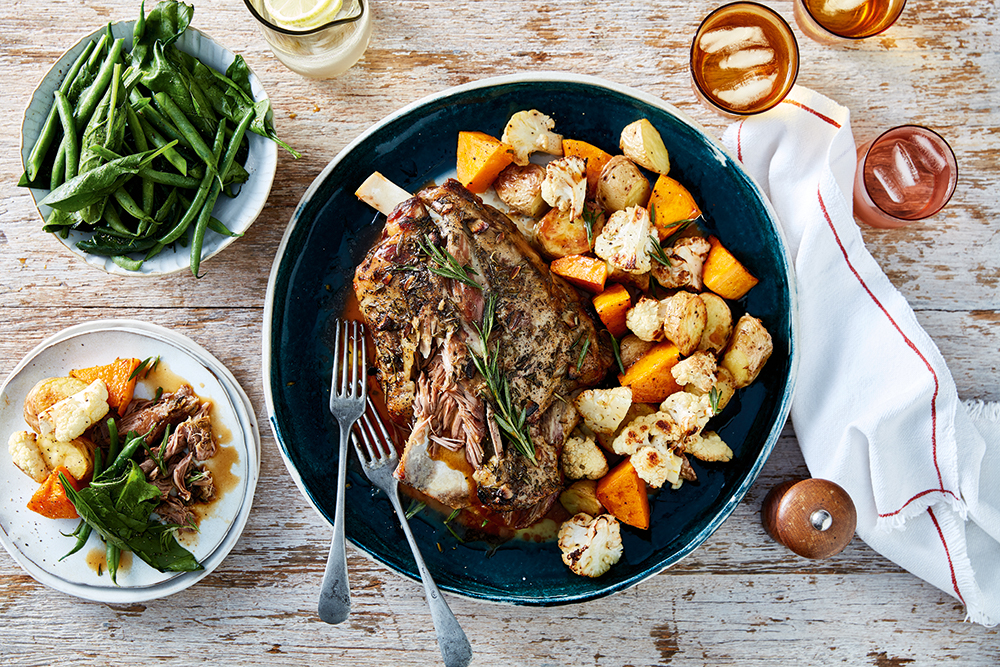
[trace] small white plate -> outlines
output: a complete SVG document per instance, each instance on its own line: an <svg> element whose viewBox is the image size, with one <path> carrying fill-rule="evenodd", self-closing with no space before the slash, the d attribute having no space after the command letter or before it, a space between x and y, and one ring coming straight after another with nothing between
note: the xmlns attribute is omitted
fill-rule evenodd
<svg viewBox="0 0 1000 667"><path fill-rule="evenodd" d="M16 367L0 390L0 435L5 440L14 432L28 429L22 415L23 397L38 380L67 375L71 369L110 363L115 357L160 358L170 374L189 383L200 398L213 401L213 422L231 436L222 444L214 462L230 462L229 470L216 472L216 479L230 479L232 484L201 520L199 533L181 540L205 569L197 572L161 573L133 556L131 566L118 572L118 587L113 584L105 571L101 576L87 560L103 552L103 544L95 533L81 550L64 560L59 560L76 542L62 535L74 531L79 520L48 520L27 509L26 504L39 485L15 467L6 452L0 452L0 478L4 492L0 497L0 541L15 560L36 580L53 588L86 599L107 602L135 602L165 596L191 586L218 566L236 543L248 518L259 472L260 436L250 401L231 374L216 358L185 336L149 323L127 320L94 321L66 329L40 344ZM139 383L135 395L149 399L155 389Z"/></svg>
<svg viewBox="0 0 1000 667"><path fill-rule="evenodd" d="M244 165L250 176L242 185L236 198L220 196L213 210L213 215L234 233L243 234L259 215L269 195L277 165L277 145L269 139L248 131L249 151ZM107 28L102 26L70 48L50 69L36 88L23 120L21 134L22 165L26 164L53 102L53 96L64 76L88 42L95 41ZM113 263L112 258L84 253L75 246L78 241L90 238L91 234L71 231L67 238L55 237L74 254L90 265L112 274L131 276L153 276L173 273L190 268L190 250L177 244L142 264L140 271L128 271ZM204 64L224 73L235 58L235 54L194 28L189 27L175 43L180 50L201 60ZM212 257L237 239L208 231L204 239L202 262ZM126 48L131 49L134 20L110 24L113 38L124 38ZM258 77L251 70L249 79L254 100L260 101L268 98ZM29 189L36 204L50 192L45 189ZM39 223L39 231L50 210L48 206L38 206L43 221Z"/></svg>

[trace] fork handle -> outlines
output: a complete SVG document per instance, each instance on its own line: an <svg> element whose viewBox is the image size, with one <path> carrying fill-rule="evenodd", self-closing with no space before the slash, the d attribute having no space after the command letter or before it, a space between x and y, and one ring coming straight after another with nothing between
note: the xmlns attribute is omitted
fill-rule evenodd
<svg viewBox="0 0 1000 667"><path fill-rule="evenodd" d="M338 465L337 492L333 535L330 550L322 583L318 608L320 619L331 624L339 624L349 617L351 603L346 558L344 516L345 495L349 429L341 427Z"/></svg>
<svg viewBox="0 0 1000 667"><path fill-rule="evenodd" d="M438 643L446 667L465 667L471 662L472 656L471 646L467 637L443 596L442 596L425 564L424 560L411 532L408 521L396 493L389 493L389 497L397 514L421 576L437 637Z"/></svg>

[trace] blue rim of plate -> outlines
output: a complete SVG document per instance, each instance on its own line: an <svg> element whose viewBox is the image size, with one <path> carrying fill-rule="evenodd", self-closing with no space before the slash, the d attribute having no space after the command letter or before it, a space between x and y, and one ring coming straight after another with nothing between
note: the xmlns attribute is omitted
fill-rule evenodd
<svg viewBox="0 0 1000 667"><path fill-rule="evenodd" d="M750 489L779 437L789 411L796 373L798 316L792 265L776 215L760 188L718 141L674 106L645 93L595 77L547 72L499 77L458 86L414 102L375 124L337 155L307 189L289 223L272 265L266 298L262 345L264 389L269 421L290 474L307 501L331 524L334 511L338 427L327 411L332 323L341 313L354 267L375 238L377 216L352 193L374 169L410 191L453 171L457 130L478 130L498 135L510 113L532 107L555 117L556 131L615 152L621 126L647 116L662 134L671 153L672 175L688 186L704 209L706 230L716 234L762 282L733 309L737 318L744 308L764 320L775 341L775 352L756 383L743 390L711 424L737 453L730 464L695 464L700 482L662 491L654 501L651 531L640 531L623 525L624 558L600 579L587 579L571 574L561 561L556 545L522 542L480 546L449 542L441 518L423 511L411 525L440 588L470 598L504 603L543 606L581 602L626 589L682 560L718 529ZM387 500L375 494L351 457L345 518L348 539L371 557L415 582L420 579ZM710 189L718 196L709 201L699 197Z"/></svg>

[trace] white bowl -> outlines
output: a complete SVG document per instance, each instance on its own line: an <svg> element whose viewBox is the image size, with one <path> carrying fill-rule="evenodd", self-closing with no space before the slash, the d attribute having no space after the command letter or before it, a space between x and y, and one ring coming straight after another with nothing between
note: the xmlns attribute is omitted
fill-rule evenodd
<svg viewBox="0 0 1000 667"><path fill-rule="evenodd" d="M241 186L237 198L219 196L212 214L234 233L244 233L260 213L269 195L277 165L277 145L269 139L248 131L249 151L245 166L250 178ZM70 48L46 74L36 89L25 113L21 131L21 150L22 162L25 166L53 102L53 95L66 73L88 42L94 41L108 27L102 26ZM110 257L87 254L75 247L78 241L89 238L91 234L71 231L65 239L54 233L56 239L88 264L112 274L131 276L141 275L153 276L173 273L190 268L190 249L176 245L166 248L157 256L144 263L139 271L128 271L113 263ZM189 27L175 43L182 51L198 58L205 64L224 73L235 58L235 54L194 28ZM202 262L212 257L236 239L208 231L204 239ZM135 21L112 23L111 31L113 38L124 38L126 47L130 48ZM37 203L49 193L48 189L30 189L32 196L43 220L51 210ZM254 100L259 101L267 98L260 81L251 70L250 82Z"/></svg>

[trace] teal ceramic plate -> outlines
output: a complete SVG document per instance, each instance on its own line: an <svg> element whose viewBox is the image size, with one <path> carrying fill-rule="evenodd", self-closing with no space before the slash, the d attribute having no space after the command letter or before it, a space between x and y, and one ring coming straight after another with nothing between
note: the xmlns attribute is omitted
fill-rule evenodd
<svg viewBox="0 0 1000 667"><path fill-rule="evenodd" d="M707 539L733 511L757 477L786 420L794 382L796 310L791 264L771 207L755 183L717 141L675 108L652 96L599 79L555 73L503 77L460 86L412 104L373 126L337 156L311 184L290 222L273 265L268 287L263 344L263 365L268 415L288 468L308 502L332 523L335 505L337 425L328 412L332 324L341 312L356 265L370 246L383 221L352 194L373 170L411 191L454 170L458 131L479 130L498 136L514 111L535 108L553 117L561 135L585 140L616 154L620 130L634 120L648 117L661 133L670 152L673 176L689 187L705 214L704 228L717 235L761 281L738 306L761 318L774 338L775 350L757 382L741 392L711 424L736 453L730 464L694 464L700 481L660 492L652 504L652 526L647 532L623 526L624 557L599 579L578 578L562 563L556 543L456 541L439 514L425 510L410 523L439 587L469 597L516 604L549 605L583 601L622 590L674 564ZM374 491L352 461L346 507L346 536L372 557L413 580L419 577L388 500Z"/></svg>

